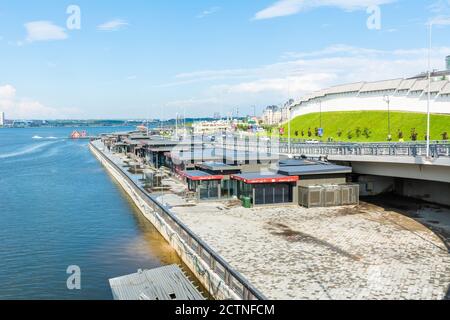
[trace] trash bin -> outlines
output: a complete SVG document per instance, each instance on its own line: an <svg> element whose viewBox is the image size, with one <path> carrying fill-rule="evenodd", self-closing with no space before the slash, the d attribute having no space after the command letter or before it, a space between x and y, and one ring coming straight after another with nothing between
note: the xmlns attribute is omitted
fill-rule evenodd
<svg viewBox="0 0 450 320"><path fill-rule="evenodd" d="M250 197L243 197L242 199L243 207L246 208L252 208L252 202Z"/></svg>

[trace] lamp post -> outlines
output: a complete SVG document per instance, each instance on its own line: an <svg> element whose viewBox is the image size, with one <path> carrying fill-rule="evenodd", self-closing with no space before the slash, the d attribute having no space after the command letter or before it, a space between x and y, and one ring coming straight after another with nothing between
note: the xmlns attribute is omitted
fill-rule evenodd
<svg viewBox="0 0 450 320"><path fill-rule="evenodd" d="M428 83L427 104L427 127L426 148L426 155L428 159L430 155L430 111L431 89L431 61L432 39L432 30L433 22L430 22L429 27L429 40L428 61Z"/></svg>
<svg viewBox="0 0 450 320"><path fill-rule="evenodd" d="M384 96L384 100L387 104L388 112L388 141L390 141L392 140L391 129L390 109L390 97L387 95Z"/></svg>
<svg viewBox="0 0 450 320"><path fill-rule="evenodd" d="M288 152L290 155L291 151L291 123L292 119L290 109L291 105L289 104L291 97L291 81L290 76L302 71L302 70L298 69L300 70L294 70L290 72L291 73L287 75L288 93L288 107L287 105L288 111Z"/></svg>
<svg viewBox="0 0 450 320"><path fill-rule="evenodd" d="M322 125L322 100L319 100L319 104L320 118L320 126L321 130L323 128Z"/></svg>

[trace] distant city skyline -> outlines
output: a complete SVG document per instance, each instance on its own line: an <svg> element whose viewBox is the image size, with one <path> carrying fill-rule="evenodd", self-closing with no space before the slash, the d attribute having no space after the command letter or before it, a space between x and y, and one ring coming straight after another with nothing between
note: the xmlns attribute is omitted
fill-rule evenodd
<svg viewBox="0 0 450 320"><path fill-rule="evenodd" d="M261 114L265 106L281 104L291 98L298 98L309 92L344 83L379 80L413 76L427 70L428 35L427 24L433 22L432 69L445 69L445 59L450 53L448 30L450 26L450 0L407 1L403 0L312 1L305 0L219 1L113 1L49 1L0 0L0 112L5 112L8 119L175 119L177 113L189 117L212 117L217 113L226 116L238 108L241 115Z"/></svg>

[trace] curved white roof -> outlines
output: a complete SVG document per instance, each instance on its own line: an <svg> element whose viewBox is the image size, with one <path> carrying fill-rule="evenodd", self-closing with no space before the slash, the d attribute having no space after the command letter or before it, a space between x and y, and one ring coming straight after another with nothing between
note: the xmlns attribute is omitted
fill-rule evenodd
<svg viewBox="0 0 450 320"><path fill-rule="evenodd" d="M446 82L448 83L442 88L441 93L442 94L450 94L450 82Z"/></svg>
<svg viewBox="0 0 450 320"><path fill-rule="evenodd" d="M359 92L365 83L363 82L357 82L359 83L346 84L332 87L324 91L329 95L333 94L346 93L355 92Z"/></svg>
<svg viewBox="0 0 450 320"><path fill-rule="evenodd" d="M424 79L426 80L417 80L413 86L412 85L411 91L423 91L427 89L428 85L428 80Z"/></svg>
<svg viewBox="0 0 450 320"><path fill-rule="evenodd" d="M392 90L396 90L400 85L403 80L404 79L394 79L392 80L388 80L375 82L367 83L364 85L360 92L370 92L379 91Z"/></svg>
<svg viewBox="0 0 450 320"><path fill-rule="evenodd" d="M441 91L444 86L449 82L445 80L440 80L442 81L435 81L431 83L430 88L430 92L433 93L437 93ZM427 90L426 90L427 92L429 91Z"/></svg>
<svg viewBox="0 0 450 320"><path fill-rule="evenodd" d="M325 97L329 95L347 93L358 93L375 92L392 90L416 92L424 91L428 91L428 79L419 79L415 78L411 79L402 79L395 79L373 82L360 82L335 86L324 90L314 92L306 95L297 102L295 105L307 103L313 99ZM439 81L433 81L430 88L432 93L450 94L450 82L446 80L441 80Z"/></svg>
<svg viewBox="0 0 450 320"><path fill-rule="evenodd" d="M415 79L407 79L402 81L398 88L399 91L404 90L410 90L417 80Z"/></svg>

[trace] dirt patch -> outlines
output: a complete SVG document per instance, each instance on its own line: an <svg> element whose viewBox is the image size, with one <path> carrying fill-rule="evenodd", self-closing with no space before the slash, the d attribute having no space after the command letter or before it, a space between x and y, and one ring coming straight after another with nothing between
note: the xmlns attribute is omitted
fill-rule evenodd
<svg viewBox="0 0 450 320"><path fill-rule="evenodd" d="M362 258L352 254L326 241L317 238L311 235L298 231L293 230L289 227L280 223L268 222L268 228L272 234L283 238L290 242L300 242L309 243L324 247L336 253L352 260L358 261Z"/></svg>

